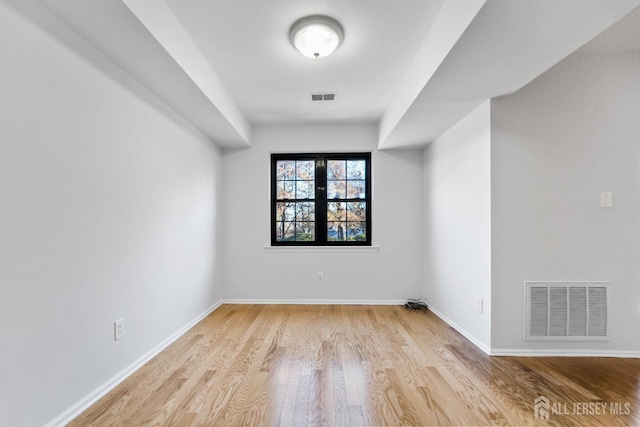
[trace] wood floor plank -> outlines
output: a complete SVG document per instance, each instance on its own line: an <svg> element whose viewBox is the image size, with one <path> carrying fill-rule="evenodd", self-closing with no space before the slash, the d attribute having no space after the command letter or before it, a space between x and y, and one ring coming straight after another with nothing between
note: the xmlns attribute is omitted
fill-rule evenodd
<svg viewBox="0 0 640 427"><path fill-rule="evenodd" d="M329 425L342 426L347 426L351 424L349 420L349 409L344 376L342 366L338 364L332 369L333 379L333 393L334 399L333 404L334 418L334 422Z"/></svg>
<svg viewBox="0 0 640 427"><path fill-rule="evenodd" d="M299 373L298 362L292 359L291 358L285 372L288 379L285 388L284 396L279 416L279 421L277 425L290 427L290 426L294 425L294 419L297 400L300 377Z"/></svg>
<svg viewBox="0 0 640 427"><path fill-rule="evenodd" d="M600 358L529 358L489 357L429 311L410 311L400 306L223 305L73 421L69 426L292 426L447 425L638 425L640 421L640 360ZM540 395L550 399L549 421L535 420L534 401Z"/></svg>

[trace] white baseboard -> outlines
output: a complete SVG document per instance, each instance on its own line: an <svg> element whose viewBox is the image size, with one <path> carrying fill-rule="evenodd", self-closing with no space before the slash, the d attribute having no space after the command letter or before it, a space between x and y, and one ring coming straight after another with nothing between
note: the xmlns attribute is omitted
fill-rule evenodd
<svg viewBox="0 0 640 427"><path fill-rule="evenodd" d="M404 305L407 300L345 300L323 299L226 299L222 301L225 304L245 304L268 305L280 304L285 305L368 305Z"/></svg>
<svg viewBox="0 0 640 427"><path fill-rule="evenodd" d="M493 356L530 357L601 357L624 358L640 358L640 352L636 351L600 350L584 349L586 350L576 349L493 349L485 345L454 322L449 319L441 313L429 305L429 310L448 324L488 355Z"/></svg>
<svg viewBox="0 0 640 427"><path fill-rule="evenodd" d="M565 349L491 349L490 356L534 357L600 357L623 358L640 358L640 352L634 351L600 350L587 350Z"/></svg>
<svg viewBox="0 0 640 427"><path fill-rule="evenodd" d="M82 399L57 417L45 425L45 427L60 427L65 426L135 372L159 353L174 342L190 329L216 309L224 302L218 301L195 318L150 350L124 369Z"/></svg>
<svg viewBox="0 0 640 427"><path fill-rule="evenodd" d="M432 307L430 306L427 308L446 323L453 328L463 336L488 355L491 355L491 349L471 334L441 313Z"/></svg>

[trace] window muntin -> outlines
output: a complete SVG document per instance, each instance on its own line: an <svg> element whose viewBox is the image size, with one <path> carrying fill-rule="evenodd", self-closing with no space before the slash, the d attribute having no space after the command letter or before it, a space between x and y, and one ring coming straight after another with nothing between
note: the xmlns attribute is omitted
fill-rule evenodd
<svg viewBox="0 0 640 427"><path fill-rule="evenodd" d="M371 245L371 205L370 201L371 161L370 153L325 153L321 154L272 154L272 245L347 245Z"/></svg>

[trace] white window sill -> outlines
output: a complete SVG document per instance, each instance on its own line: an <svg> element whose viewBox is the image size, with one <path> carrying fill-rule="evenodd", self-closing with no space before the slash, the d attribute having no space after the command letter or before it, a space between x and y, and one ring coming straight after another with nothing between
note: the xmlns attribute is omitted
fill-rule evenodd
<svg viewBox="0 0 640 427"><path fill-rule="evenodd" d="M380 252L380 246L355 246L351 247L337 246L264 246L264 252L281 253L354 253L359 253Z"/></svg>

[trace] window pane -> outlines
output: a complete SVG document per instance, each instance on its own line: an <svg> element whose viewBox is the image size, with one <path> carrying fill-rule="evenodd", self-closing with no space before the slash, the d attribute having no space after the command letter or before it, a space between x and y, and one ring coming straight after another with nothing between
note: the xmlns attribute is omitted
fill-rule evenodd
<svg viewBox="0 0 640 427"><path fill-rule="evenodd" d="M331 222L332 221L344 221L346 218L346 202L328 202L327 207L327 220Z"/></svg>
<svg viewBox="0 0 640 427"><path fill-rule="evenodd" d="M346 223L342 222L328 222L327 236L327 240L332 241L346 241L346 232L347 228Z"/></svg>
<svg viewBox="0 0 640 427"><path fill-rule="evenodd" d="M365 179L365 172L366 164L365 160L348 160L347 163L347 179L352 179L361 180Z"/></svg>
<svg viewBox="0 0 640 427"><path fill-rule="evenodd" d="M276 180L291 180L295 179L295 161L277 161Z"/></svg>
<svg viewBox="0 0 640 427"><path fill-rule="evenodd" d="M295 217L295 203L285 202L278 202L276 205L276 221L280 222L283 221L293 221Z"/></svg>
<svg viewBox="0 0 640 427"><path fill-rule="evenodd" d="M347 198L358 198L363 199L366 197L365 190L366 186L364 180L356 180L354 181L347 181Z"/></svg>
<svg viewBox="0 0 640 427"><path fill-rule="evenodd" d="M296 161L296 178L299 180L315 180L315 161L311 160L306 160L304 161Z"/></svg>
<svg viewBox="0 0 640 427"><path fill-rule="evenodd" d="M328 181L327 195L327 199L337 199L346 198L346 181Z"/></svg>
<svg viewBox="0 0 640 427"><path fill-rule="evenodd" d="M348 202L346 207L347 209L347 221L351 222L353 221L362 222L366 222L366 202Z"/></svg>
<svg viewBox="0 0 640 427"><path fill-rule="evenodd" d="M277 199L294 199L294 188L295 181L277 181Z"/></svg>
<svg viewBox="0 0 640 427"><path fill-rule="evenodd" d="M346 179L346 161L342 160L330 160L326 162L327 166L327 180L342 180Z"/></svg>
<svg viewBox="0 0 640 427"><path fill-rule="evenodd" d="M315 222L297 222L296 225L296 241L315 241Z"/></svg>
<svg viewBox="0 0 640 427"><path fill-rule="evenodd" d="M304 202L302 203L296 203L296 221L304 221L306 222L315 220L315 202Z"/></svg>
<svg viewBox="0 0 640 427"><path fill-rule="evenodd" d="M296 198L301 199L315 199L315 181L297 181L296 183L297 189L296 194ZM287 182L289 181L284 181Z"/></svg>
<svg viewBox="0 0 640 427"><path fill-rule="evenodd" d="M293 241L295 238L295 223L291 222L276 222L276 241Z"/></svg>
<svg viewBox="0 0 640 427"><path fill-rule="evenodd" d="M347 236L347 240L354 241L366 241L366 228L365 223L353 223L348 223Z"/></svg>

